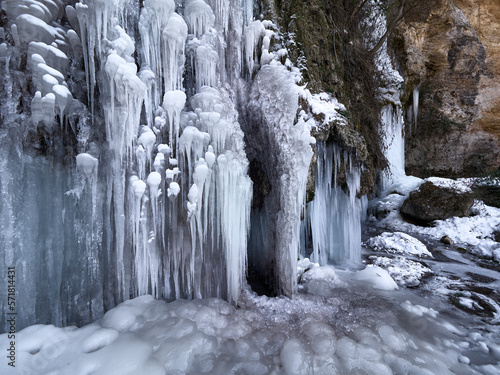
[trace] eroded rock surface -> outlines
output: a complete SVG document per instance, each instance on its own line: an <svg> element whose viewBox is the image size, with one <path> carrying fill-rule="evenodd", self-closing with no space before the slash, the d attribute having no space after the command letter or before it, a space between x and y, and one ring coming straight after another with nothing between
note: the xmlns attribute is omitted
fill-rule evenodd
<svg viewBox="0 0 500 375"><path fill-rule="evenodd" d="M421 177L436 176L470 176L488 172L500 166L500 62L497 57L500 50L500 8L496 0L487 0L479 2L470 0L438 0L428 13L406 20L400 27L400 36L394 39L394 46L404 72L408 113L407 127L406 162L407 173ZM419 97L418 114L416 123L412 112L416 97Z"/></svg>

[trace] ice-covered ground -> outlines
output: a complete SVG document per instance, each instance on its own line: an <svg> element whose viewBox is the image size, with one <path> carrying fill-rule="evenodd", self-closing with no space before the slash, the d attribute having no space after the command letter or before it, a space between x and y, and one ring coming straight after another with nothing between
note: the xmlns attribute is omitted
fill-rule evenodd
<svg viewBox="0 0 500 375"><path fill-rule="evenodd" d="M0 361L0 373L6 374L237 374L499 374L500 349L498 328L488 326L432 296L422 296L405 289L382 290L376 288L377 279L390 280L374 266L372 273L341 271L312 264L302 276L302 290L294 299L259 297L249 291L244 292L237 308L220 299L180 300L169 303L144 296L123 303L110 311L98 322L79 328L73 327L59 328L49 325L33 325L19 332L16 339L16 369L9 368L5 360ZM0 336L0 349L5 353L9 344L6 334Z"/></svg>

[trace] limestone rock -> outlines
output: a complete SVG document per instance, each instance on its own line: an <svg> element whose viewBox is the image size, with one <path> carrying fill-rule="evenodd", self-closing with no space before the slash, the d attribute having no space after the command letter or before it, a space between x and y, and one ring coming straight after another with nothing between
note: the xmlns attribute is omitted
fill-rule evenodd
<svg viewBox="0 0 500 375"><path fill-rule="evenodd" d="M436 0L427 14L422 14L405 20L399 27L399 35L392 41L405 78L405 101L408 112L406 139L406 172L419 177L438 176L456 177L461 176L473 176L493 170L500 166L500 61L497 57L500 52L500 8L496 0L475 1L471 0ZM413 111L415 101L419 102L416 120Z"/></svg>
<svg viewBox="0 0 500 375"><path fill-rule="evenodd" d="M458 191L452 188L436 186L431 182L427 182L421 185L419 189L411 193L407 199L403 204L400 211L403 216L421 223L425 224L435 220L444 220L454 216L463 217L470 216L474 199L472 194Z"/></svg>

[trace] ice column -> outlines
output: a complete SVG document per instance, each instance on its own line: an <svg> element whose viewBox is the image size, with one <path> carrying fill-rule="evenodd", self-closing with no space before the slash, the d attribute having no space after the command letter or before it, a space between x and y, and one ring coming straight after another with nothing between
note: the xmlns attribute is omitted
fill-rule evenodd
<svg viewBox="0 0 500 375"><path fill-rule="evenodd" d="M375 62L381 77L382 82L382 86L379 90L379 99L383 105L380 115L380 123L379 132L383 142L383 152L387 159L389 165L387 169L382 172L380 184L381 184L382 195L386 194L386 190L398 179L405 176L404 153L404 124L401 106L400 95L400 87L404 80L393 66L388 50L387 41L385 41L383 45L377 52L375 58ZM376 22L378 26L376 29L371 41L373 43L384 34L387 28L387 23L385 14L383 9L373 8L377 10L372 15L372 22ZM418 92L414 97L417 101L416 107L413 111L418 111Z"/></svg>
<svg viewBox="0 0 500 375"><path fill-rule="evenodd" d="M416 85L413 90L413 126L416 127L417 125L418 114L419 104L419 95L420 87L417 85Z"/></svg>
<svg viewBox="0 0 500 375"><path fill-rule="evenodd" d="M164 74L163 63L166 59L161 55L165 54L164 47L164 31L175 8L175 4L173 0L162 0L160 1L146 0L142 9L139 22L139 30L141 35L142 47L142 53L144 61L143 68L147 67L154 73L160 83L163 81ZM155 89L152 94L152 102L155 110L159 105L162 95L162 89L161 85L155 85ZM183 33L180 27L174 35L168 35L168 37L174 37L174 46L179 35Z"/></svg>
<svg viewBox="0 0 500 375"><path fill-rule="evenodd" d="M252 132L256 143L251 145L254 158L262 165L271 185L270 194L266 197L263 207L259 210L253 210L252 217L251 249L249 251L249 261L252 267L278 293L290 296L296 291L296 265L300 241L300 219L304 204L308 170L312 155L310 143L311 139L309 129L301 118L295 123L298 106L298 88L295 82L295 75L280 64L262 66L257 74L252 86L250 97L247 132Z"/></svg>
<svg viewBox="0 0 500 375"><path fill-rule="evenodd" d="M360 186L360 179L361 171L359 166L354 165L351 157L348 152L343 152L337 144L318 142L318 157L315 174L316 182L314 200L308 204L308 224L313 244L313 252L311 258L323 265L329 262L342 263L356 263L360 261L361 245L361 224L362 208L361 199L357 198ZM339 176L340 172L345 176L346 188L339 187Z"/></svg>

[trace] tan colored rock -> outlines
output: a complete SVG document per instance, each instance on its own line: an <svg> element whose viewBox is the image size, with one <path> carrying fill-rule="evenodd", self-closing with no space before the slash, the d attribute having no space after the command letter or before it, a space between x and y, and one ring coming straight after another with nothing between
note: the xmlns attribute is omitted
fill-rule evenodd
<svg viewBox="0 0 500 375"><path fill-rule="evenodd" d="M486 50L486 62L489 75L482 75L479 85L479 93L476 102L479 111L478 118L475 124L477 128L494 134L500 139L500 3L496 0L456 0L455 3L464 13L469 21L476 31Z"/></svg>
<svg viewBox="0 0 500 375"><path fill-rule="evenodd" d="M404 50L399 56L406 78L406 103L411 104L413 87L420 86L420 102L417 126L407 130L406 159L407 173L423 177L431 175L452 176L476 175L498 168L500 164L500 5L497 0L437 0L429 13L408 19L399 28Z"/></svg>

